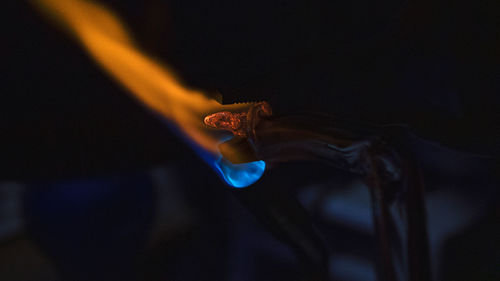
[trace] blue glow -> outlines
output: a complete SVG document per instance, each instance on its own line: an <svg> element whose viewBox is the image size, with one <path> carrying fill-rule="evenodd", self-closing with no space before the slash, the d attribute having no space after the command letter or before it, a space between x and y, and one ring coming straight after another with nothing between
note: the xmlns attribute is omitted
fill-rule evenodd
<svg viewBox="0 0 500 281"><path fill-rule="evenodd" d="M226 183L236 188L243 188L251 185L261 178L265 170L266 164L263 160L240 164L232 164L221 156L214 164L219 175L224 179Z"/></svg>
<svg viewBox="0 0 500 281"><path fill-rule="evenodd" d="M220 154L215 155L203 149L182 132L178 127L168 122L166 123L173 131L184 139L194 150L224 181L228 185L235 188L244 188L253 184L261 178L266 168L266 163L262 160L240 164L234 164L224 158ZM227 142L230 138L222 140Z"/></svg>
<svg viewBox="0 0 500 281"><path fill-rule="evenodd" d="M224 158L220 154L216 156L202 149L196 144L191 141L189 143L197 153L225 182L228 185L235 188L244 188L253 184L261 178L265 170L266 164L263 160L239 164L234 164Z"/></svg>

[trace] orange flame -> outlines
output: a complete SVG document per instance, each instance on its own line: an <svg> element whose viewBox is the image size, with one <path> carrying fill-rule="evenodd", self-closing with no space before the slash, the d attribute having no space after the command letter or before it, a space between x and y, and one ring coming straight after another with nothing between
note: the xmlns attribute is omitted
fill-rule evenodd
<svg viewBox="0 0 500 281"><path fill-rule="evenodd" d="M81 42L92 57L114 78L125 87L140 101L179 126L184 133L204 149L214 154L218 153L217 146L219 139L214 134L215 130L203 124L204 117L212 113L222 111L230 111L234 112L243 111L250 107L250 103L243 104L223 105L200 92L183 86L175 77L172 71L162 66L146 55L138 50L125 27L113 13L101 5L89 1L75 0L32 0L61 25L67 29Z"/></svg>

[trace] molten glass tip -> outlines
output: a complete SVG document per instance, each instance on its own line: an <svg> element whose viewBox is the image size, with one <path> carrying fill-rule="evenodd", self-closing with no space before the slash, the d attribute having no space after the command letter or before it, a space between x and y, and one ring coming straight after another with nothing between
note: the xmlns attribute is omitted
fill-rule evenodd
<svg viewBox="0 0 500 281"><path fill-rule="evenodd" d="M230 131L236 138L249 138L249 132L253 131L254 127L258 122L261 117L268 117L272 115L272 111L270 105L266 102L260 102L252 105L247 111L241 112L220 111L209 115L204 118L205 125L217 129ZM254 183L262 177L266 167L266 163L262 160L236 164L221 156L217 160L213 162L213 167L226 183L234 187L239 188L246 187ZM244 153L241 151L236 151L236 153Z"/></svg>
<svg viewBox="0 0 500 281"><path fill-rule="evenodd" d="M205 125L216 129L225 130L232 132L234 136L243 137L249 137L248 132L254 129L254 127L259 121L261 117L268 117L272 115L272 110L270 105L266 101L251 104L248 110L244 112L238 112L222 111L211 114L205 117L204 120Z"/></svg>
<svg viewBox="0 0 500 281"><path fill-rule="evenodd" d="M245 128L246 130L246 123L247 113L245 112L240 113L236 113L225 111L221 111L223 112L218 112L205 117L203 122L208 126L219 129L231 131L235 136L245 137L246 135Z"/></svg>

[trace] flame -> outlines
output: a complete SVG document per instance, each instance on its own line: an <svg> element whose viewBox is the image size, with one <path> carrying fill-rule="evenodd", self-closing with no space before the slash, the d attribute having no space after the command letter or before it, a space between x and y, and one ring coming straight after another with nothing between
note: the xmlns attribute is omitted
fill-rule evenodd
<svg viewBox="0 0 500 281"><path fill-rule="evenodd" d="M218 131L206 126L203 122L204 117L215 112L224 111L238 112L248 110L252 103L223 105L213 99L209 98L201 92L184 86L167 67L163 67L138 49L132 38L116 15L101 5L90 1L74 0L33 0L33 2L60 25L66 29L81 42L93 59L101 66L115 79L132 93L138 100L176 125L180 129L190 142L203 149L202 157L210 163L224 178L229 184L236 186L227 179L230 173L234 178L239 176L233 172L241 170L246 173L252 170L253 166L246 170L244 166L234 167L227 160L221 159L217 147L221 140L214 132ZM263 162L259 160L259 175L255 181L263 174ZM240 183L235 185L246 185Z"/></svg>

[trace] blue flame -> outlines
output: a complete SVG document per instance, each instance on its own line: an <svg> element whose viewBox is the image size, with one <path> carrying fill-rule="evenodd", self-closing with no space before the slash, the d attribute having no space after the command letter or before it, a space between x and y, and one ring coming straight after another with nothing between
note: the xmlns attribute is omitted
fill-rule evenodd
<svg viewBox="0 0 500 281"><path fill-rule="evenodd" d="M214 162L215 169L218 174L223 178L226 183L233 187L238 188L243 188L253 184L261 178L265 170L266 165L264 161L261 160L247 163L239 164L232 164L227 160L220 156L220 158Z"/></svg>
<svg viewBox="0 0 500 281"><path fill-rule="evenodd" d="M215 155L203 149L196 143L187 136L175 125L169 122L166 122L173 132L182 137L194 150L217 174L217 175L223 179L225 183L234 188L244 188L253 184L261 178L266 168L266 164L263 160L239 164L234 164L224 158L221 154ZM230 138L222 140L222 142L229 140Z"/></svg>
<svg viewBox="0 0 500 281"><path fill-rule="evenodd" d="M202 149L191 141L190 144L201 158L230 186L236 188L244 188L253 184L261 178L266 168L266 164L263 160L239 164L234 164L226 159L220 154L216 156Z"/></svg>

